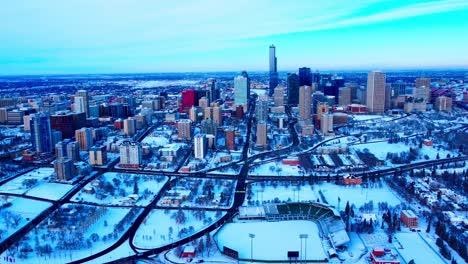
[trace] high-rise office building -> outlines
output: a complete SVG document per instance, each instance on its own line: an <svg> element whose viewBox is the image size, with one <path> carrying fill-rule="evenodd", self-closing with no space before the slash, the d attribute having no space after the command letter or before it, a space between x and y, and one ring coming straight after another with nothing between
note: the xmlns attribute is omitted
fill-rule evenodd
<svg viewBox="0 0 468 264"><path fill-rule="evenodd" d="M107 154L106 147L104 146L94 146L90 149L89 154L89 156L90 164L93 165L101 166L106 164L107 162Z"/></svg>
<svg viewBox="0 0 468 264"><path fill-rule="evenodd" d="M86 115L86 117L90 117L89 112L89 101L88 92L85 90L78 90L74 97L75 101L74 107L76 112L84 112Z"/></svg>
<svg viewBox="0 0 468 264"><path fill-rule="evenodd" d="M425 100L428 103L432 102L431 101L431 79L429 78L417 78L415 81L415 87L418 88L425 88L426 95Z"/></svg>
<svg viewBox="0 0 468 264"><path fill-rule="evenodd" d="M53 152L54 145L51 126L50 121L50 117L48 114L41 112L31 115L30 125L33 150L40 153L45 152Z"/></svg>
<svg viewBox="0 0 468 264"><path fill-rule="evenodd" d="M79 147L81 151L86 151L90 149L93 145L93 137L92 128L82 128L80 129L75 131L75 136L76 140L79 144Z"/></svg>
<svg viewBox="0 0 468 264"><path fill-rule="evenodd" d="M197 159L204 159L205 156L207 151L207 138L206 134L196 134L194 138L194 157Z"/></svg>
<svg viewBox="0 0 468 264"><path fill-rule="evenodd" d="M322 135L328 135L332 133L333 133L333 114L326 114L322 115L320 123Z"/></svg>
<svg viewBox="0 0 468 264"><path fill-rule="evenodd" d="M349 87L342 87L340 88L339 89L339 105L342 106L346 106L350 104L351 104L351 88Z"/></svg>
<svg viewBox="0 0 468 264"><path fill-rule="evenodd" d="M222 112L220 107L218 106L213 106L212 109L212 118L218 126L221 126L222 124Z"/></svg>
<svg viewBox="0 0 468 264"><path fill-rule="evenodd" d="M263 97L264 98L259 98L256 103L255 112L255 114L257 122L266 122L268 119L268 99Z"/></svg>
<svg viewBox="0 0 468 264"><path fill-rule="evenodd" d="M209 79L207 84L209 91L209 96L208 98L210 103L212 103L216 101L216 100L220 98L220 91L218 81L217 83L216 79L210 78L212 79Z"/></svg>
<svg viewBox="0 0 468 264"><path fill-rule="evenodd" d="M177 121L178 136L179 138L184 139L191 139L191 120L187 119L181 119Z"/></svg>
<svg viewBox="0 0 468 264"><path fill-rule="evenodd" d="M274 89L278 84L278 79L277 64L276 49L274 45L270 45L269 50L269 91L268 96L272 96Z"/></svg>
<svg viewBox="0 0 468 264"><path fill-rule="evenodd" d="M291 73L293 74L288 74L287 79L288 99L288 104L293 105L297 105L299 102L299 90L300 84L298 75L295 73Z"/></svg>
<svg viewBox="0 0 468 264"><path fill-rule="evenodd" d="M66 150L67 152L67 157L73 161L74 162L79 161L80 159L80 154L79 143L76 141L67 140Z"/></svg>
<svg viewBox="0 0 468 264"><path fill-rule="evenodd" d="M385 109L385 97L386 77L385 73L377 71L373 71L368 73L367 87L366 96L366 103L368 111L372 113L383 113Z"/></svg>
<svg viewBox="0 0 468 264"><path fill-rule="evenodd" d="M126 168L138 168L140 165L142 161L142 148L141 144L137 142L125 141L120 145L119 151L120 157L120 166Z"/></svg>
<svg viewBox="0 0 468 264"><path fill-rule="evenodd" d="M209 103L207 98L205 97L203 97L199 99L199 107L201 107L203 109L209 106Z"/></svg>
<svg viewBox="0 0 468 264"><path fill-rule="evenodd" d="M311 86L312 84L312 76L311 69L307 67L301 67L298 72L299 74L299 86Z"/></svg>
<svg viewBox="0 0 468 264"><path fill-rule="evenodd" d="M256 139L256 145L260 147L266 147L267 145L267 123L265 122L259 122L258 124L257 122Z"/></svg>
<svg viewBox="0 0 468 264"><path fill-rule="evenodd" d="M226 128L224 132L225 132L225 144L227 149L230 150L235 150L235 132L234 128L230 127L232 128Z"/></svg>
<svg viewBox="0 0 468 264"><path fill-rule="evenodd" d="M137 128L137 124L136 119L132 118L128 118L123 121L124 129L124 134L128 136L134 136L136 133Z"/></svg>
<svg viewBox="0 0 468 264"><path fill-rule="evenodd" d="M317 114L317 106L321 103L322 103L326 102L326 98L324 94L323 93L319 91L314 91L312 95L312 110L313 114Z"/></svg>
<svg viewBox="0 0 468 264"><path fill-rule="evenodd" d="M440 96L435 99L435 108L439 111L448 111L448 112L452 111L452 105L453 101L451 97L444 96Z"/></svg>
<svg viewBox="0 0 468 264"><path fill-rule="evenodd" d="M311 99L312 93L312 87L310 86L301 86L299 89L299 120L303 121L305 120L309 120L311 117L311 103L312 97Z"/></svg>
<svg viewBox="0 0 468 264"><path fill-rule="evenodd" d="M247 73L248 72L243 71L242 74L234 78L234 100L236 105L240 105L243 107L244 111L247 111L248 100L250 95L250 79Z"/></svg>
<svg viewBox="0 0 468 264"><path fill-rule="evenodd" d="M275 106L284 106L284 88L279 86L274 89L273 99L275 104Z"/></svg>
<svg viewBox="0 0 468 264"><path fill-rule="evenodd" d="M185 112L189 111L190 108L197 105L198 102L196 98L196 91L194 90L183 90L182 93L182 99L179 111L181 112Z"/></svg>
<svg viewBox="0 0 468 264"><path fill-rule="evenodd" d="M212 119L206 119L202 120L200 129L202 134L212 135L216 136L217 130L217 126L216 122Z"/></svg>
<svg viewBox="0 0 468 264"><path fill-rule="evenodd" d="M62 181L66 181L74 177L75 171L75 169L74 164L72 160L68 158L62 158L54 161L54 168L55 176L56 180Z"/></svg>
<svg viewBox="0 0 468 264"><path fill-rule="evenodd" d="M67 157L67 150L66 145L67 147L67 143L66 141L62 141L55 144L55 154L57 159L62 159Z"/></svg>

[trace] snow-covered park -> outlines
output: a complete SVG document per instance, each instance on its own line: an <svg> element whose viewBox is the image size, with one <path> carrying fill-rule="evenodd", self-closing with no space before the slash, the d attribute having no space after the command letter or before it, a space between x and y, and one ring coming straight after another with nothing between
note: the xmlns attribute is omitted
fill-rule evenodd
<svg viewBox="0 0 468 264"><path fill-rule="evenodd" d="M135 235L133 243L136 247L143 248L154 248L175 242L201 230L205 227L210 225L223 216L225 212L221 211L187 210L168 210L154 209L151 212L139 227Z"/></svg>
<svg viewBox="0 0 468 264"><path fill-rule="evenodd" d="M317 193L314 190L314 185L311 185L305 182L299 183L294 182L270 181L263 182L255 182L250 185L251 194L249 192L243 205L248 205L249 197L250 195L250 205L267 203L288 202L293 202L302 201L300 202L316 201L318 197Z"/></svg>
<svg viewBox="0 0 468 264"><path fill-rule="evenodd" d="M0 197L0 242L4 240L32 220L43 211L52 205L51 203L22 198L9 197L2 195Z"/></svg>
<svg viewBox="0 0 468 264"><path fill-rule="evenodd" d="M54 168L39 168L19 176L11 180L0 186L0 192L16 194L24 194L30 190L40 185L45 183L54 176Z"/></svg>
<svg viewBox="0 0 468 264"><path fill-rule="evenodd" d="M254 167L249 168L249 175L254 176L302 176L302 170L297 166L284 165L281 161L273 161L264 164L258 165Z"/></svg>
<svg viewBox="0 0 468 264"><path fill-rule="evenodd" d="M72 201L80 201L102 205L139 205L143 206L148 204L159 192L168 179L166 176L160 176L136 174L118 173L109 172L102 175L89 183L72 198Z"/></svg>
<svg viewBox="0 0 468 264"><path fill-rule="evenodd" d="M215 237L219 248L228 247L239 252L239 258L247 260L251 258L261 260L288 260L287 255L288 251L299 251L301 256L310 260L323 260L327 258L323 248L321 239L319 235L319 229L316 222L299 220L295 221L265 222L263 221L236 222L225 225L218 233ZM302 251L301 244L300 234L308 234L308 239L302 239ZM249 234L255 235L252 242ZM253 252L251 252L251 241L253 244Z"/></svg>
<svg viewBox="0 0 468 264"><path fill-rule="evenodd" d="M396 206L404 202L400 197L398 197L383 181L373 185L372 187L363 188L362 186L355 186L337 185L333 183L322 183L315 187L315 191L321 191L324 197L329 204L340 210L344 210L347 201L349 201L350 205L354 204L358 208L371 201L373 202L374 210L378 210L377 204L380 202L386 202L390 206ZM337 201L339 197L340 201Z"/></svg>
<svg viewBox="0 0 468 264"><path fill-rule="evenodd" d="M37 226L20 241L18 245L10 248L0 256L2 259L6 256L16 259L19 263L63 263L81 259L98 252L114 244L127 229L141 210L137 208L132 209L124 208L110 208L70 204L66 204Z"/></svg>

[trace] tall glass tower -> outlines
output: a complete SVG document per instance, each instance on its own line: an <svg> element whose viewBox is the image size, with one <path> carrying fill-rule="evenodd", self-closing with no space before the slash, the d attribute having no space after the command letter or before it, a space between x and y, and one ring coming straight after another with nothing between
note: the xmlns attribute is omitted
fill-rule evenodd
<svg viewBox="0 0 468 264"><path fill-rule="evenodd" d="M276 50L274 45L271 45L269 48L269 96L272 96L274 89L278 85L278 81L277 64Z"/></svg>

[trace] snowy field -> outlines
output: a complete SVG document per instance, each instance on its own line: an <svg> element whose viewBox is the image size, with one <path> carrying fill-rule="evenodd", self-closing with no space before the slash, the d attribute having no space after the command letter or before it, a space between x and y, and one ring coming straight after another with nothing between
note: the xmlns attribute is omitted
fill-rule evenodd
<svg viewBox="0 0 468 264"><path fill-rule="evenodd" d="M276 161L278 162L271 162L259 165L249 169L249 175L252 176L302 176L301 170L300 170L298 166L293 166L285 165L280 161Z"/></svg>
<svg viewBox="0 0 468 264"><path fill-rule="evenodd" d="M23 194L35 187L39 186L40 184L53 177L54 173L54 168L40 168L29 172L14 179L0 186L0 192L16 194Z"/></svg>
<svg viewBox="0 0 468 264"><path fill-rule="evenodd" d="M153 147L161 147L166 145L169 144L169 139L165 138L167 137L159 136L147 136L142 140L142 144L148 144Z"/></svg>
<svg viewBox="0 0 468 264"><path fill-rule="evenodd" d="M336 209L343 210L345 206L347 201L349 201L350 205L353 204L358 208L368 202L373 201L375 212L378 208L377 204L380 202L386 202L390 206L394 206L398 205L404 201L394 194L390 188L382 181L382 188L374 187L364 188L360 186L351 186L337 185L333 183L321 183L314 189L321 190L328 203L332 206L335 206ZM338 204L338 198L342 201Z"/></svg>
<svg viewBox="0 0 468 264"><path fill-rule="evenodd" d="M297 185L297 183L293 182L269 182L256 182L251 184L251 204L258 204L278 202L285 202L290 201L295 202L300 201L305 202L312 201L316 201L319 196L315 193L313 189L313 185L310 185L307 183ZM244 202L244 205L248 205L248 201L247 198Z"/></svg>
<svg viewBox="0 0 468 264"><path fill-rule="evenodd" d="M53 200L58 200L60 199L68 193L73 187L73 185L58 183L44 182L35 187L25 194L34 197L38 197Z"/></svg>
<svg viewBox="0 0 468 264"><path fill-rule="evenodd" d="M403 233L401 232L396 234L396 237L401 244L403 249L398 248L398 251L407 263L414 258L415 263L434 264L442 264L447 262L442 260L439 256L418 234L413 232L409 233Z"/></svg>
<svg viewBox="0 0 468 264"><path fill-rule="evenodd" d="M169 244L189 236L189 235L201 230L223 216L225 212L202 211L188 210L166 210L154 209L151 212L139 227L135 235L133 242L135 246L142 248L154 248Z"/></svg>
<svg viewBox="0 0 468 264"><path fill-rule="evenodd" d="M134 204L143 206L149 204L156 194L157 195L168 179L168 177L162 176L158 176L137 174L117 173L109 172L102 175L97 179L90 182L72 198L72 201L82 201L102 205L117 205ZM134 194L137 190L137 198L136 202L128 196Z"/></svg>
<svg viewBox="0 0 468 264"><path fill-rule="evenodd" d="M140 209L134 209L134 214L129 217L129 213L131 209L115 208L106 208L102 215L90 222L88 227L85 227L78 231L72 231L67 229L53 228L49 228L50 219L58 219L53 217L42 222L32 231L21 240L19 250L13 247L3 253L0 257L8 256L15 258L18 263L48 263L52 264L64 263L78 260L96 253L104 249L109 247L116 242L123 232L128 228L130 223L139 213ZM82 227L78 224L89 221L86 217L78 217L73 220L83 219L77 223L77 228ZM25 254L21 253L21 249L31 247L31 252ZM122 229L116 227L117 224L121 224ZM50 251L45 251L50 245ZM92 208L89 205L85 208Z"/></svg>
<svg viewBox="0 0 468 264"><path fill-rule="evenodd" d="M447 154L451 154L453 156L454 154L442 148L438 151L436 146L430 147L426 147L428 146L423 145L421 149L416 145L409 145L411 144L406 145L402 143L391 144L387 142L378 142L374 143L370 143L353 145L351 148L362 151L364 151L364 149L368 149L370 153L374 154L376 158L382 160L386 160L387 153L395 153L408 152L410 147L415 148L419 150L421 154L418 160L424 160L424 155L427 155L431 159L436 159L438 152L440 158L446 158Z"/></svg>
<svg viewBox="0 0 468 264"><path fill-rule="evenodd" d="M11 206L0 207L0 242L7 238L25 225L46 209L51 206L51 203L22 198L12 198L11 200L7 199L11 204ZM0 200L1 198L3 200L7 198L4 196L0 196Z"/></svg>
<svg viewBox="0 0 468 264"><path fill-rule="evenodd" d="M246 259L251 259L251 243L249 235L251 233L255 235L253 242L253 259L266 260L287 260L287 251L301 251L301 241L298 236L301 234L308 234L307 249L303 243L303 249L306 249L307 259L312 260L323 260L327 257L323 249L317 225L311 221L291 221L269 222L260 221L256 222L242 222L230 223L224 226L215 237L219 248L226 246L239 252L239 258ZM288 233L283 231L288 229Z"/></svg>

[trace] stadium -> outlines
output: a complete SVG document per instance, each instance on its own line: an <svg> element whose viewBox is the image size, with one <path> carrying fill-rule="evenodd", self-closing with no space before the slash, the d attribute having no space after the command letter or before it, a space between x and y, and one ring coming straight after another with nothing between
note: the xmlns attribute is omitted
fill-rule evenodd
<svg viewBox="0 0 468 264"><path fill-rule="evenodd" d="M337 257L337 248L345 246L350 240L345 229L345 224L336 210L330 206L320 203L278 203L259 206L240 207L238 215L232 222L225 225L216 233L215 240L222 253L239 260L267 261L280 262L295 260L319 262L328 262L329 259Z"/></svg>

